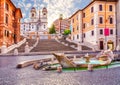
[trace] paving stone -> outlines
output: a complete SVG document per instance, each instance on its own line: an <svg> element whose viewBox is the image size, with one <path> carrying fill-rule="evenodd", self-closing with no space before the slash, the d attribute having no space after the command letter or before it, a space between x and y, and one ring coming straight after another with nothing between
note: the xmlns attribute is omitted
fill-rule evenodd
<svg viewBox="0 0 120 85"><path fill-rule="evenodd" d="M79 71L73 72L75 71L70 72L66 72L58 73L54 71L47 71L37 70L37 71L32 68L32 66L31 66L24 68L20 69L16 69L15 67L17 63L24 60L33 59L33 57L35 57L37 59L38 59L43 56L36 57L35 56L31 57L31 56L26 57L22 57L18 56L20 57L5 57L7 58L0 57L0 61L1 65L0 70L0 85L120 85L120 67L113 68L107 69L94 70L93 72L83 71ZM2 62L5 58L6 60L7 61L3 63L7 65L2 66L3 64Z"/></svg>

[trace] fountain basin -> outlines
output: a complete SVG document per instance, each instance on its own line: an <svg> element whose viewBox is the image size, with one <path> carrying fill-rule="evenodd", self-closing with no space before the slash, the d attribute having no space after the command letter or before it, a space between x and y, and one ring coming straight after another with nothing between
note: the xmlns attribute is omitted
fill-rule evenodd
<svg viewBox="0 0 120 85"><path fill-rule="evenodd" d="M110 64L111 61L107 60L108 61L95 60L89 60L91 61L87 63L85 60L81 60L79 61L74 61L74 62L77 66L78 67L88 67L88 64L91 64L93 67L106 65Z"/></svg>
<svg viewBox="0 0 120 85"><path fill-rule="evenodd" d="M55 53L52 54L55 56L59 63L63 68L72 67L88 67L88 66L90 63L93 67L98 66L109 65L111 63L112 59L111 59L107 56L103 56L99 58L101 59L97 58L93 58L89 56L88 55L80 59L75 59L74 61L74 58L72 62L71 60L66 57L68 56L63 55L59 55Z"/></svg>

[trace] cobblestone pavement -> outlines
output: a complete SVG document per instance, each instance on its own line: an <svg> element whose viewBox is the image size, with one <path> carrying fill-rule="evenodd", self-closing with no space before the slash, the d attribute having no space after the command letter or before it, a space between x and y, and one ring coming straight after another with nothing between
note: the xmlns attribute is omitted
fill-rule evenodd
<svg viewBox="0 0 120 85"><path fill-rule="evenodd" d="M36 58L35 59L41 58L41 56L37 56L28 57L30 56L22 57L18 56L20 57L0 57L0 85L120 85L120 67L109 69L94 70L93 72L83 71L70 72L66 72L58 73L54 71L50 71L34 70L31 66L24 68L20 69L16 69L15 67L17 64L19 62L25 60L32 59Z"/></svg>

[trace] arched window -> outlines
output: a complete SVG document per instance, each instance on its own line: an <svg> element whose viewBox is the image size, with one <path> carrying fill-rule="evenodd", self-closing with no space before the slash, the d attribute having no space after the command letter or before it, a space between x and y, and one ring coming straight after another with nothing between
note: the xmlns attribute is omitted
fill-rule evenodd
<svg viewBox="0 0 120 85"><path fill-rule="evenodd" d="M34 17L34 14L32 12L32 17Z"/></svg>
<svg viewBox="0 0 120 85"><path fill-rule="evenodd" d="M101 28L100 30L100 35L102 35L103 34L103 30Z"/></svg>
<svg viewBox="0 0 120 85"><path fill-rule="evenodd" d="M99 5L99 11L102 11L103 9L102 5Z"/></svg>
<svg viewBox="0 0 120 85"><path fill-rule="evenodd" d="M110 24L113 24L113 18L110 18Z"/></svg>
<svg viewBox="0 0 120 85"><path fill-rule="evenodd" d="M9 11L9 7L8 3L5 3L5 7L7 11Z"/></svg>
<svg viewBox="0 0 120 85"><path fill-rule="evenodd" d="M46 13L43 13L43 15L46 15Z"/></svg>
<svg viewBox="0 0 120 85"><path fill-rule="evenodd" d="M5 22L8 26L8 14L6 14L5 18Z"/></svg>
<svg viewBox="0 0 120 85"><path fill-rule="evenodd" d="M109 7L109 11L113 11L113 8L111 4Z"/></svg>
<svg viewBox="0 0 120 85"><path fill-rule="evenodd" d="M99 23L102 24L103 24L103 17L99 17Z"/></svg>
<svg viewBox="0 0 120 85"><path fill-rule="evenodd" d="M44 26L44 30L46 28L45 24Z"/></svg>
<svg viewBox="0 0 120 85"><path fill-rule="evenodd" d="M91 25L94 25L94 19L91 19Z"/></svg>
<svg viewBox="0 0 120 85"><path fill-rule="evenodd" d="M93 13L94 12L94 8L92 6L91 8L91 13Z"/></svg>

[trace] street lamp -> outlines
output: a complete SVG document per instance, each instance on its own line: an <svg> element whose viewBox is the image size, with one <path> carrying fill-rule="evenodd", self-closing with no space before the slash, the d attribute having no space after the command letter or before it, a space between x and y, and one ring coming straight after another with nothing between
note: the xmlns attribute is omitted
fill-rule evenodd
<svg viewBox="0 0 120 85"><path fill-rule="evenodd" d="M59 31L61 35L61 22L63 18L63 16L64 15L60 14L59 20L60 22L60 24Z"/></svg>
<svg viewBox="0 0 120 85"><path fill-rule="evenodd" d="M104 49L107 50L107 37L109 34L109 28L105 28L107 27L106 24L108 20L107 18L106 20L106 5L107 1L105 1L105 26L104 31L105 41L105 45L104 43L105 47Z"/></svg>
<svg viewBox="0 0 120 85"><path fill-rule="evenodd" d="M105 3L105 26L104 30L105 40L105 49L106 51L108 47L107 46L107 36L109 36L109 28L107 28L107 25L106 25L108 21L108 19L109 21L112 16L109 15L107 19L106 18L106 6L107 0Z"/></svg>

